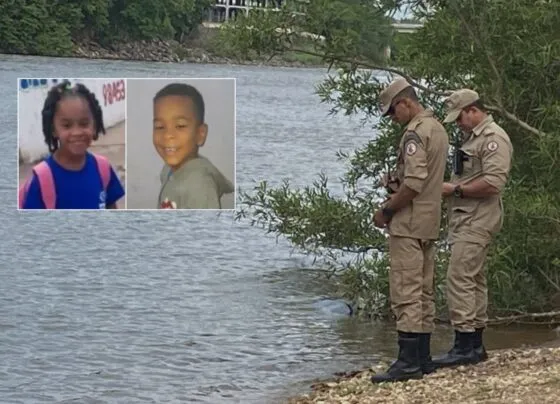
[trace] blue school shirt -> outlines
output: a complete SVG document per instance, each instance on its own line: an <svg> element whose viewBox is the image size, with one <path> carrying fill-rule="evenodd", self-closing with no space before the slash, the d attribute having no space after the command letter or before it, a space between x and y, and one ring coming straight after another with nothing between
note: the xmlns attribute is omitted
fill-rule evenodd
<svg viewBox="0 0 560 404"><path fill-rule="evenodd" d="M117 176L112 167L110 179L106 192L104 191L101 176L97 167L97 163L94 157L89 153L87 153L85 166L79 171L67 170L54 160L53 155L49 156L46 160L52 171L55 186L56 196L56 209L102 209L114 203L124 196L125 192ZM37 176L33 172L33 178L27 194L23 209L46 209L43 202Z"/></svg>

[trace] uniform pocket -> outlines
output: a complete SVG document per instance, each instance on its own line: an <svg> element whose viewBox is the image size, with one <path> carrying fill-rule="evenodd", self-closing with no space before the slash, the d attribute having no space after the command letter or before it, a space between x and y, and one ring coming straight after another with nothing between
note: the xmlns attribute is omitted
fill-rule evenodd
<svg viewBox="0 0 560 404"><path fill-rule="evenodd" d="M476 203L472 200L467 200L459 198L455 198L451 209L451 213L449 221L449 226L451 230L453 230L459 227L468 226L472 223L472 221L476 208Z"/></svg>
<svg viewBox="0 0 560 404"><path fill-rule="evenodd" d="M397 305L406 303L406 302L420 298L422 293L423 277L423 261L413 258L398 257L391 260L390 283L390 290L392 302Z"/></svg>
<svg viewBox="0 0 560 404"><path fill-rule="evenodd" d="M430 239L439 237L440 223L441 205L431 201L413 201L413 207L411 228L412 228L414 234L420 239Z"/></svg>
<svg viewBox="0 0 560 404"><path fill-rule="evenodd" d="M475 208L474 204L466 204L454 203L452 207L452 212L465 213L472 213L475 209Z"/></svg>
<svg viewBox="0 0 560 404"><path fill-rule="evenodd" d="M473 150L463 150L465 154L465 160L463 163L463 172L461 177L470 177L475 176L482 171L482 163L480 158L475 154Z"/></svg>

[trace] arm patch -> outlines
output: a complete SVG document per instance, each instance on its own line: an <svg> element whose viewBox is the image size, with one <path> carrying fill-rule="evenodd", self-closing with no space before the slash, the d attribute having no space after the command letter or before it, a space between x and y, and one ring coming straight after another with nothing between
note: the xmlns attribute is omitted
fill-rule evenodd
<svg viewBox="0 0 560 404"><path fill-rule="evenodd" d="M407 131L404 136L403 143L403 152L410 156L415 154L419 145L422 145L423 143L420 137L416 132L412 131Z"/></svg>

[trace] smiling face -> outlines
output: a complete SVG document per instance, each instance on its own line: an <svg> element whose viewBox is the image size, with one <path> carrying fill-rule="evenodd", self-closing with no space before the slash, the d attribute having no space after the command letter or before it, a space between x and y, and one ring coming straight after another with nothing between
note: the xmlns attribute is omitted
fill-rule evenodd
<svg viewBox="0 0 560 404"><path fill-rule="evenodd" d="M167 164L174 170L178 168L187 161L198 156L198 148L204 144L207 134L207 125L197 121L194 104L190 97L172 95L160 98L154 103L153 143L158 153Z"/></svg>
<svg viewBox="0 0 560 404"><path fill-rule="evenodd" d="M69 158L83 157L93 140L95 131L95 123L87 101L83 97L77 96L69 96L59 101L57 105L53 120L54 132L54 136L59 140L60 144L59 150Z"/></svg>

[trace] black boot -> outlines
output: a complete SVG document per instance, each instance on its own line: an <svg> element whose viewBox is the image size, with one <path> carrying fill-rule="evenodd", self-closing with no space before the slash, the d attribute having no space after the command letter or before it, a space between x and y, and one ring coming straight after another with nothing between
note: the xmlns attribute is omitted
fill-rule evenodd
<svg viewBox="0 0 560 404"><path fill-rule="evenodd" d="M419 336L415 333L405 333L399 331L398 343L399 347L398 359L393 363L385 373L376 374L370 378L373 383L403 381L411 379L421 379L423 375L420 367L419 358Z"/></svg>
<svg viewBox="0 0 560 404"><path fill-rule="evenodd" d="M485 361L488 359L488 355L483 344L482 335L484 328L479 328L475 329L475 334L473 342L473 347L476 354L479 357L479 361Z"/></svg>
<svg viewBox="0 0 560 404"><path fill-rule="evenodd" d="M421 370L423 374L429 374L435 371L436 368L432 361L432 358L430 354L430 347L431 333L420 333L419 336L419 359Z"/></svg>
<svg viewBox="0 0 560 404"><path fill-rule="evenodd" d="M433 362L436 368L452 367L461 365L474 364L478 363L479 359L473 348L474 332L463 332L455 331L455 342L453 348L446 354L442 356L434 358Z"/></svg>

